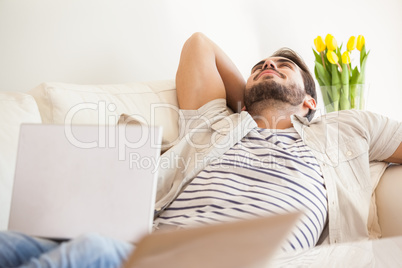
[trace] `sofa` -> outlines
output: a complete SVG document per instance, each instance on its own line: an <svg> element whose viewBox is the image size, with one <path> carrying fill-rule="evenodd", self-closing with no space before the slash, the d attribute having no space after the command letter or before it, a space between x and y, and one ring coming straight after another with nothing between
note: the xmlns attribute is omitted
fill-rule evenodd
<svg viewBox="0 0 402 268"><path fill-rule="evenodd" d="M0 92L0 214L0 230L7 229L18 144L19 128L22 123L55 124L92 124L107 125L116 124L123 114L128 115L138 121L153 125L160 125L164 128L162 150L166 150L177 142L179 134L177 101L174 81L170 80L158 81L104 85L81 85L62 83L44 83L27 92ZM368 228L373 230L373 237L386 237L402 235L402 197L400 193L402 189L402 166L379 162L371 164L371 177L382 177L373 193L369 224Z"/></svg>

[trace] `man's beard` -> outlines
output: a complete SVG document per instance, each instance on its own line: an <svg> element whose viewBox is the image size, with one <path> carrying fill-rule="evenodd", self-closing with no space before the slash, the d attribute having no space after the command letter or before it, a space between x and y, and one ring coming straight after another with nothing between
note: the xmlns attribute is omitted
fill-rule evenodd
<svg viewBox="0 0 402 268"><path fill-rule="evenodd" d="M292 106L296 106L302 103L304 99L305 95L304 90L294 84L288 86L282 85L271 79L267 79L253 86L249 89L245 91L244 100L245 106L248 111L255 110L259 110L264 107L257 107L265 104L275 105L275 104L283 106L283 104L289 104Z"/></svg>

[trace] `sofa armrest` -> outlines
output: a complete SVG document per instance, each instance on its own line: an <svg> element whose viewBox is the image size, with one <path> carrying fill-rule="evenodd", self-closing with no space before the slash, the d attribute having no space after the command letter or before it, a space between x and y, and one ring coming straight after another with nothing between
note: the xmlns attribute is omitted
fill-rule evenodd
<svg viewBox="0 0 402 268"><path fill-rule="evenodd" d="M388 237L393 236L402 235L402 169L402 165L392 165L387 168L382 177L376 189L376 197L377 211L380 227L381 225L382 237Z"/></svg>
<svg viewBox="0 0 402 268"><path fill-rule="evenodd" d="M0 174L0 230L4 230L7 229L10 207L16 159L20 127L21 123L41 123L41 119L37 105L33 97L24 93L16 92L8 92L2 91L0 94Z"/></svg>

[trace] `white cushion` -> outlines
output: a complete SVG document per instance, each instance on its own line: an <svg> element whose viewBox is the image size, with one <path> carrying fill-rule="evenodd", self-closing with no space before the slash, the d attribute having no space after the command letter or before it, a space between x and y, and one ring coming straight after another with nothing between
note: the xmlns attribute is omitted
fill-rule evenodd
<svg viewBox="0 0 402 268"><path fill-rule="evenodd" d="M173 145L176 141L178 136L178 112L175 85L173 80L122 84L112 85L81 85L61 83L44 83L29 92L36 100L41 114L43 123L60 124L89 124L112 125L117 123L120 115L124 113L150 125L161 125L163 128L163 136L164 140L169 141L169 146Z"/></svg>
<svg viewBox="0 0 402 268"><path fill-rule="evenodd" d="M41 120L38 108L32 96L23 93L13 92L0 92L0 153L0 220L0 230L3 230L7 228L12 191L18 143L20 124L23 123L40 123Z"/></svg>

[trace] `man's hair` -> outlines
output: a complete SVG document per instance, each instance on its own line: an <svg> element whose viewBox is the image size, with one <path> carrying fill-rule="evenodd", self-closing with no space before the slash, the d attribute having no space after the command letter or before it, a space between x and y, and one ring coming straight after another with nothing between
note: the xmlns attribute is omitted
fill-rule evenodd
<svg viewBox="0 0 402 268"><path fill-rule="evenodd" d="M315 100L317 104L317 96L314 78L313 77L304 61L296 52L291 49L287 48L282 48L278 50L271 56L274 57L281 57L286 58L292 61L301 69L301 73L304 84L305 92L315 99ZM306 116L309 121L311 121L314 116L315 112L316 111L310 109Z"/></svg>

